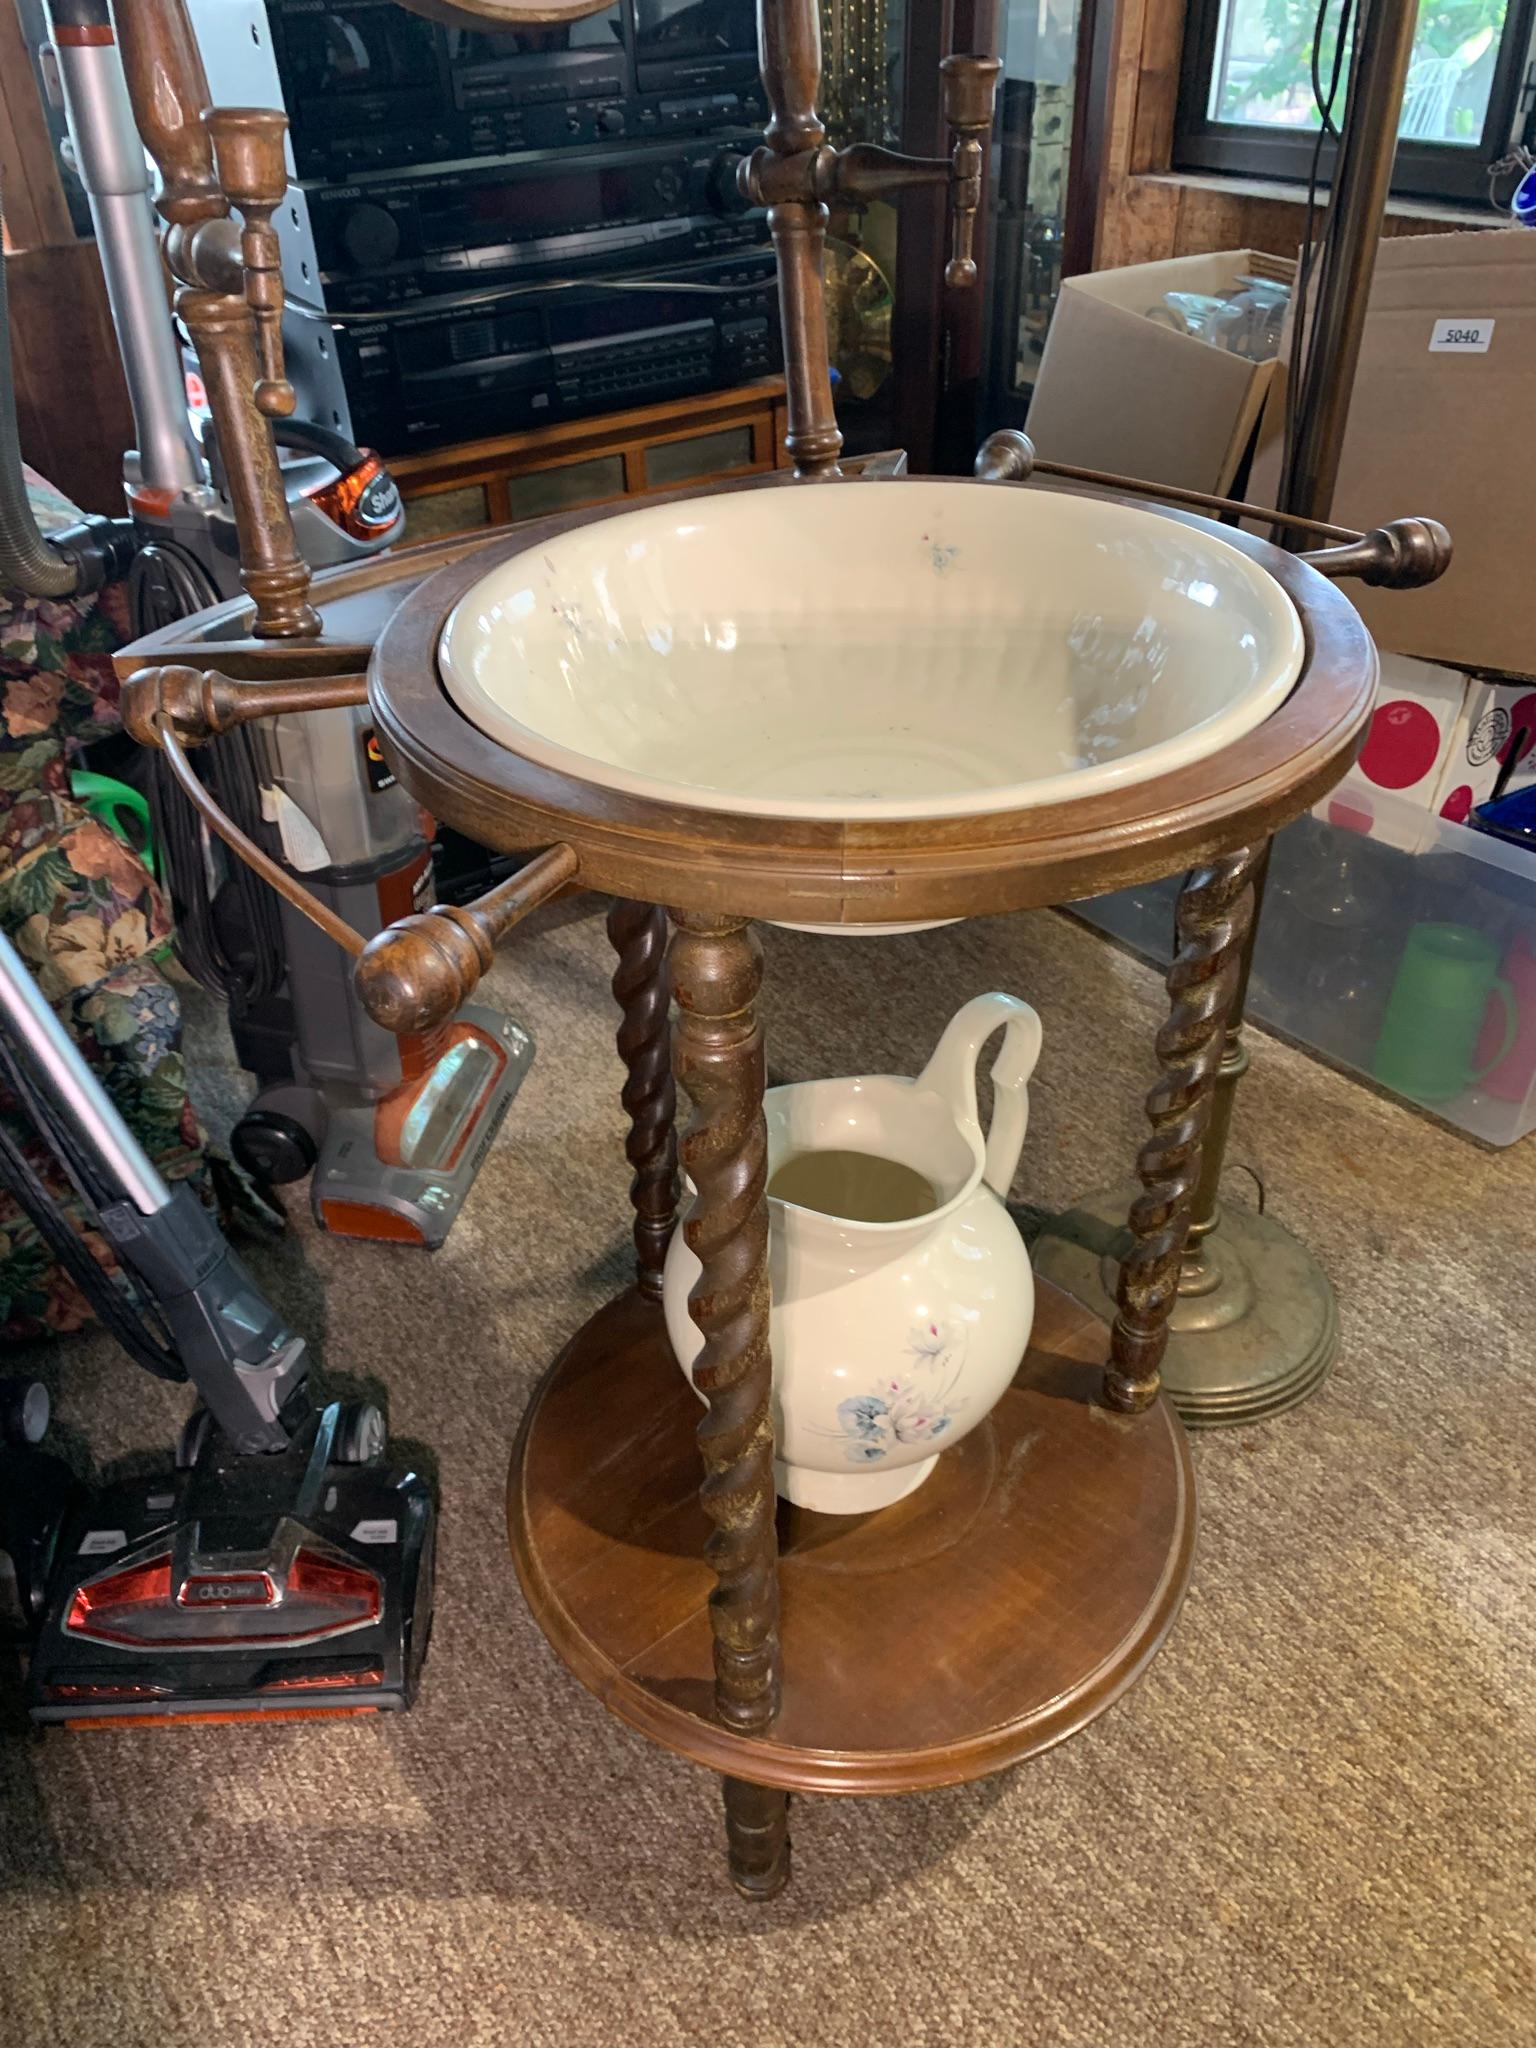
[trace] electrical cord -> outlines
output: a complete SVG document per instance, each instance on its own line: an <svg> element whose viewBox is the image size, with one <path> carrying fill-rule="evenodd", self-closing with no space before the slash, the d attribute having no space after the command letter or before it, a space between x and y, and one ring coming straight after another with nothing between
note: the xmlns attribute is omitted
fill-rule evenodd
<svg viewBox="0 0 1536 2048"><path fill-rule="evenodd" d="M152 819L175 919L177 957L199 984L240 1009L274 995L282 985L284 953L277 897L241 862L227 862L213 852L205 827L158 751L151 786ZM212 798L257 845L267 845L268 830L260 810L261 769L254 739L249 729L237 728L198 751L204 769L200 778ZM226 873L216 885L210 881L210 862L216 857ZM241 935L239 944L230 943L231 930Z"/></svg>
<svg viewBox="0 0 1536 2048"><path fill-rule="evenodd" d="M95 1174L92 1161L84 1156L71 1130L58 1115L47 1092L37 1086L15 1041L0 1032L0 1081L6 1085L41 1142L52 1151L83 1204L95 1214L118 1197Z"/></svg>
<svg viewBox="0 0 1536 2048"><path fill-rule="evenodd" d="M284 975L280 915L271 891L240 862L229 864L211 845L202 822L160 751L147 754L147 790L163 882L174 908L176 955L201 986L239 1007L276 993ZM217 593L201 564L174 541L154 541L142 550L129 573L129 602L136 638L184 618L217 601ZM220 804L258 845L268 846L267 829L260 813L261 766L252 734L242 729L214 741L203 753L205 783ZM230 942L231 930L241 935L238 944Z"/></svg>
<svg viewBox="0 0 1536 2048"><path fill-rule="evenodd" d="M1333 120L1333 109L1344 74L1345 49L1352 51L1359 23L1355 0L1343 0L1326 93L1322 81L1322 46L1331 0L1318 0L1309 69L1320 122L1310 162L1300 259L1296 278L1291 352L1287 370L1285 429L1283 439L1279 501L1282 508L1289 506L1294 494L1296 423L1315 395L1316 382L1323 368L1315 346L1315 331L1309 326L1313 271L1318 264L1318 294L1326 281L1333 243L1334 211L1331 202L1321 235L1314 241L1323 152L1328 139L1338 141L1339 131Z"/></svg>

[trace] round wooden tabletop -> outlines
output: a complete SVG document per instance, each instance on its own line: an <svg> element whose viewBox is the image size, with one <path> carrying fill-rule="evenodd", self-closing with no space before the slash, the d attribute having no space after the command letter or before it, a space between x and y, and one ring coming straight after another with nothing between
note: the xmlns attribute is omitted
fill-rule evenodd
<svg viewBox="0 0 1536 2048"><path fill-rule="evenodd" d="M709 1597L716 1579L703 1554L710 1527L699 1501L698 1401L673 1359L660 1309L632 1292L597 1313L557 1360L531 1402L513 1452L508 1491L509 1534L518 1576L536 1620L569 1667L624 1721L665 1746L724 1774L793 1790L871 1795L963 1782L1016 1763L1065 1739L1111 1705L1135 1681L1168 1632L1188 1581L1196 1517L1187 1438L1165 1401L1136 1416L1113 1413L1100 1400L1106 1326L1054 1287L1040 1284L1032 1339L1014 1382L987 1420L939 1458L933 1475L907 1499L870 1516L828 1516L779 1504L782 1708L770 1732L744 1736L716 1720Z"/></svg>
<svg viewBox="0 0 1536 2048"><path fill-rule="evenodd" d="M1072 900L1153 879L1274 833L1337 782L1361 744L1373 701L1377 665L1371 640L1349 600L1312 568L1264 542L1188 513L1158 513L1239 547L1279 582L1298 609L1307 642L1302 674L1280 710L1222 753L1152 781L1024 809L944 820L850 821L779 819L677 805L634 796L536 764L492 740L456 709L439 678L436 647L452 606L496 563L625 507L602 507L518 529L457 560L413 589L387 623L370 664L370 703L386 756L402 782L432 814L484 843L509 852L568 842L580 857L579 884L680 909L828 925L955 918ZM798 482L781 474L670 494L668 502L745 489L902 489L912 480L847 477ZM957 486L992 491L1040 487L956 479Z"/></svg>

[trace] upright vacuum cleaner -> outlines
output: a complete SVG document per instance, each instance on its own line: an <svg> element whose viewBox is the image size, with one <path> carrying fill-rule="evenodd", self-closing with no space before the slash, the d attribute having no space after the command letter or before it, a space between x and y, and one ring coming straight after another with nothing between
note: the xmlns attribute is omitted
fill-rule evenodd
<svg viewBox="0 0 1536 2048"><path fill-rule="evenodd" d="M436 1035L398 1038L376 1027L359 1005L343 961L301 916L277 901L206 832L159 758L128 749L114 772L150 775L157 842L176 917L178 957L198 981L227 1002L237 1055L259 1090L230 1136L235 1159L264 1186L310 1179L312 1211L324 1228L345 1235L437 1248L445 1238L533 1056L530 1036L504 1015L474 1004ZM240 592L238 547L212 420L194 434L151 207L151 182L105 0L48 0L53 47L75 166L89 198L140 444L127 458L125 486L133 527L128 573L136 633L144 634ZM339 709L230 734L203 750L204 776L224 810L366 938L436 895L428 821L385 768L365 709ZM361 560L402 537L405 523L399 493L380 458L335 430L293 418L273 422L298 549L315 570ZM345 397L328 386L314 393L336 414ZM282 216L303 220L297 194ZM311 360L313 378L336 370Z"/></svg>
<svg viewBox="0 0 1536 2048"><path fill-rule="evenodd" d="M12 1384L0 1418L9 1442L0 1452L0 1633L31 1641L27 1700L34 1720L89 1729L115 1725L384 1713L412 1703L427 1648L433 1603L434 1506L424 1478L384 1463L385 1421L372 1403L312 1403L305 1342L264 1297L191 1188L168 1189L40 993L9 940L0 934L0 1083L64 1168L122 1270L118 1280L103 1271L54 1205L19 1145L0 1126L0 1173L49 1246L136 1361L161 1377L190 1380L201 1401L183 1431L173 1474L120 1482L94 1499L36 1445L47 1422L39 1390Z"/></svg>

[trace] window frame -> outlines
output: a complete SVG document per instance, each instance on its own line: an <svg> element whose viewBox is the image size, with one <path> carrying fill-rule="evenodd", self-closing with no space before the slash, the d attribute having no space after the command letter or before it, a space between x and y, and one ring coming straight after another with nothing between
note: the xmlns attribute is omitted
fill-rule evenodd
<svg viewBox="0 0 1536 2048"><path fill-rule="evenodd" d="M1536 0L1511 0L1493 72L1483 135L1475 148L1413 140L1399 141L1391 188L1397 197L1459 204L1488 202L1487 165L1505 155L1516 138L1529 141L1536 128ZM1266 129L1253 124L1213 121L1206 112L1218 45L1222 0L1188 0L1172 156L1173 168L1305 183L1309 175L1316 129ZM1320 161L1323 184L1331 177L1335 144L1326 141Z"/></svg>

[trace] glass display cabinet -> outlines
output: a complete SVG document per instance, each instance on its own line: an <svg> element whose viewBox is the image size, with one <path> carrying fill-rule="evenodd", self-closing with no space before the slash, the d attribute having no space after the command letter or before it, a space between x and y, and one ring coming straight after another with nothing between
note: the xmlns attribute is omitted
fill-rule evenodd
<svg viewBox="0 0 1536 2048"><path fill-rule="evenodd" d="M993 148L993 202L983 403L986 427L1023 425L1062 276L1091 266L1092 183L1088 143L1095 103L1098 15L1094 0L1004 0L1000 53L1004 62Z"/></svg>

